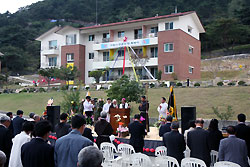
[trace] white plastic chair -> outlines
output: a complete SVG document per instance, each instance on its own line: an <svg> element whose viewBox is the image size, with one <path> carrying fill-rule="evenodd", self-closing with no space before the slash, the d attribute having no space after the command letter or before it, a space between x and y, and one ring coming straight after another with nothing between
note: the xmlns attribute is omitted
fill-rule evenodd
<svg viewBox="0 0 250 167"><path fill-rule="evenodd" d="M214 165L217 161L218 163L218 152L214 150L211 150L210 157L211 155L211 162L210 166L213 167L214 167Z"/></svg>
<svg viewBox="0 0 250 167"><path fill-rule="evenodd" d="M190 155L191 151L187 146L186 149L184 152L185 159L186 158L190 158Z"/></svg>
<svg viewBox="0 0 250 167"><path fill-rule="evenodd" d="M104 161L104 163L111 163L115 160L114 155L114 153L117 153L117 150L114 144L106 142L103 142L102 144L101 142L100 149L103 153Z"/></svg>
<svg viewBox="0 0 250 167"><path fill-rule="evenodd" d="M185 158L183 159L182 159L181 163L181 167L206 167L206 166L205 162L199 159L195 158Z"/></svg>
<svg viewBox="0 0 250 167"><path fill-rule="evenodd" d="M248 156L248 163L250 167L250 158Z"/></svg>
<svg viewBox="0 0 250 167"><path fill-rule="evenodd" d="M153 165L149 157L149 156L146 155L141 153L136 153L131 156L131 161L132 167L152 167Z"/></svg>
<svg viewBox="0 0 250 167"><path fill-rule="evenodd" d="M94 142L93 141L93 146L98 148L99 149L96 143Z"/></svg>
<svg viewBox="0 0 250 167"><path fill-rule="evenodd" d="M216 162L214 165L214 167L239 167L241 166L237 164L232 162L224 161L219 161L221 162Z"/></svg>
<svg viewBox="0 0 250 167"><path fill-rule="evenodd" d="M164 146L158 146L155 150L155 156L159 157L162 156L167 156L167 148Z"/></svg>
<svg viewBox="0 0 250 167"><path fill-rule="evenodd" d="M129 165L130 163L130 155L135 153L135 151L133 147L134 146L132 146L128 144L119 144L117 149L119 154L120 152L122 155L122 164L126 164Z"/></svg>
<svg viewBox="0 0 250 167"><path fill-rule="evenodd" d="M155 160L156 163L154 164L158 167L158 166L161 167L179 167L179 163L178 162L175 158L168 156L159 156L161 157L156 157Z"/></svg>

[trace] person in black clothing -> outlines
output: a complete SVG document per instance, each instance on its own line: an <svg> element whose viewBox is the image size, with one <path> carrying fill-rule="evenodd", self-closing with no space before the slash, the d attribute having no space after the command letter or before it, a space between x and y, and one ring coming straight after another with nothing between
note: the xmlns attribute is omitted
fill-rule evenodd
<svg viewBox="0 0 250 167"><path fill-rule="evenodd" d="M92 130L89 128L85 127L84 130L82 137L83 136L87 138L93 142L94 142L94 137L92 135Z"/></svg>
<svg viewBox="0 0 250 167"><path fill-rule="evenodd" d="M148 115L149 105L148 101L147 101L145 96L141 96L141 102L138 108L140 112L140 116L144 118L144 121L143 119L142 123L144 126L144 127L147 131L148 133L149 131L149 119Z"/></svg>
<svg viewBox="0 0 250 167"><path fill-rule="evenodd" d="M22 118L23 114L23 111L22 110L18 110L16 114L17 115L13 120L14 135L15 136L20 133L21 133L22 129L22 124L24 123L24 119Z"/></svg>
<svg viewBox="0 0 250 167"><path fill-rule="evenodd" d="M191 157L200 159L204 161L208 167L210 166L211 159L210 156L210 150L211 152L210 146L209 135L208 131L204 130L203 127L204 121L201 119L197 119L195 123L196 124L196 128L188 133L187 138L187 145L191 151L190 156Z"/></svg>
<svg viewBox="0 0 250 167"><path fill-rule="evenodd" d="M238 122L239 122L237 126L235 126L236 132L236 137L240 138L241 139L245 140L245 141L247 145L248 151L248 157L250 157L250 127L245 124L246 119L246 115L244 114L239 114L238 117Z"/></svg>
<svg viewBox="0 0 250 167"><path fill-rule="evenodd" d="M100 117L101 115L101 119L100 120L96 122L95 128L95 132L96 132L98 136L96 140L96 143L99 148L100 148L101 143L104 142L111 142L109 136L112 135L113 131L113 129L110 123L106 121L107 115L107 114L104 110L102 113L101 111Z"/></svg>
<svg viewBox="0 0 250 167"><path fill-rule="evenodd" d="M160 129L159 130L159 136L162 137L163 137L164 134L171 131L171 130L170 126L171 128L172 118L173 120L172 116L169 115L169 117L168 115L166 119L167 121L165 125L161 125Z"/></svg>
<svg viewBox="0 0 250 167"><path fill-rule="evenodd" d="M223 138L222 132L220 130L219 132L218 125L218 120L216 119L212 119L210 122L208 130L209 134L210 148L212 150L218 151L219 150L220 140L224 139Z"/></svg>
<svg viewBox="0 0 250 167"><path fill-rule="evenodd" d="M9 117L10 117L11 122L9 127L8 128L9 131L13 139L14 135L14 131L13 124L12 118L13 120L13 113L11 112L9 112L5 114Z"/></svg>
<svg viewBox="0 0 250 167"><path fill-rule="evenodd" d="M144 126L141 122L140 124L140 115L138 114L137 113L134 117L134 122L129 124L128 126L129 130L130 135L131 133L129 144L133 146L135 150L135 152L143 152L144 141L144 137L146 134Z"/></svg>
<svg viewBox="0 0 250 167"><path fill-rule="evenodd" d="M67 119L68 115L66 113L62 113L60 116L60 123L56 125L55 130L57 138L59 138L63 136L68 134L70 131L71 126L68 124L67 123Z"/></svg>
<svg viewBox="0 0 250 167"><path fill-rule="evenodd" d="M35 124L35 128L34 129L36 137L37 138L33 138L30 142L24 144L21 148L21 159L23 166L24 167L54 167L54 149L51 145L47 144L48 137L50 132L52 128L51 124L48 121L44 120Z"/></svg>
<svg viewBox="0 0 250 167"><path fill-rule="evenodd" d="M11 151L12 143L12 137L8 129L8 128L10 125L11 121L9 117L4 115L0 117L0 150L4 152L6 156L6 160L5 167L9 166L8 165Z"/></svg>
<svg viewBox="0 0 250 167"><path fill-rule="evenodd" d="M179 127L179 123L177 122L173 122L171 125L171 132L168 132L163 135L163 142L164 144L167 148L167 155L172 157L176 158L179 164L181 164L181 161L184 157L184 152L186 148L186 144L183 135L179 133L178 129Z"/></svg>

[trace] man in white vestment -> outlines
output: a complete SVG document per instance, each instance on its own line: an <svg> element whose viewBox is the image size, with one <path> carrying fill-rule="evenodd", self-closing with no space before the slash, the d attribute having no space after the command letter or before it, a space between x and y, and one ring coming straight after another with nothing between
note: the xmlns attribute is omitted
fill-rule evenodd
<svg viewBox="0 0 250 167"><path fill-rule="evenodd" d="M164 118L168 117L167 116L167 111L168 113L167 107L168 109L168 104L166 102L166 98L164 97L161 98L161 103L158 107L157 109L159 113L159 121L161 116Z"/></svg>
<svg viewBox="0 0 250 167"><path fill-rule="evenodd" d="M108 103L104 104L103 109L103 111L107 113L107 119L106 117L107 122L110 122L110 116L109 111L111 104L111 99L109 98L107 98L107 102Z"/></svg>

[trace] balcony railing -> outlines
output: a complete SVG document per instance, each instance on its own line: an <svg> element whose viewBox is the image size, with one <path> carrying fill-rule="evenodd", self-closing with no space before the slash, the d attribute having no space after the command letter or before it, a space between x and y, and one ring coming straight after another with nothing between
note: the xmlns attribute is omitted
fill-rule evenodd
<svg viewBox="0 0 250 167"><path fill-rule="evenodd" d="M142 34L135 34L134 37L134 39L142 39Z"/></svg>
<svg viewBox="0 0 250 167"><path fill-rule="evenodd" d="M41 51L48 50L59 50L59 46L43 46L41 49Z"/></svg>
<svg viewBox="0 0 250 167"><path fill-rule="evenodd" d="M45 63L41 63L41 67L44 68L50 68L55 67L59 67L59 63L56 63L56 65L49 65L49 62L43 62Z"/></svg>
<svg viewBox="0 0 250 167"><path fill-rule="evenodd" d="M110 40L110 38L103 38L102 41L104 43L111 41Z"/></svg>

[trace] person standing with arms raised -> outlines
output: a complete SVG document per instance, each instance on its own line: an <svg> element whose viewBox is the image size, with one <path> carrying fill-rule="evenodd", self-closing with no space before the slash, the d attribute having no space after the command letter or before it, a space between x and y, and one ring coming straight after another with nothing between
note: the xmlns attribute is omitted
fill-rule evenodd
<svg viewBox="0 0 250 167"><path fill-rule="evenodd" d="M149 120L148 116L149 104L147 100L146 101L146 96L141 96L141 102L139 106L139 108L141 119L142 122L146 131L149 132Z"/></svg>

